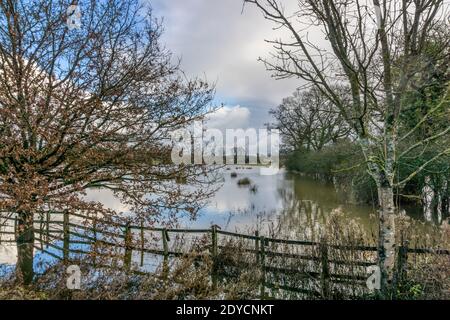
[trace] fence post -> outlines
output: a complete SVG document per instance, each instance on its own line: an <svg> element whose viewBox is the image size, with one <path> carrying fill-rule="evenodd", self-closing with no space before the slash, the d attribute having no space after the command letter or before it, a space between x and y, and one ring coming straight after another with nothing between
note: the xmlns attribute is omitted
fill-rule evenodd
<svg viewBox="0 0 450 320"><path fill-rule="evenodd" d="M218 267L217 261L218 251L218 236L217 231L219 227L216 225L214 225L210 228L212 229L211 234L212 237L211 252L213 262L212 269L212 281L213 289L217 288L218 279L217 275Z"/></svg>
<svg viewBox="0 0 450 320"><path fill-rule="evenodd" d="M216 259L218 252L218 242L217 231L218 227L217 225L213 225L212 228L212 244L211 251L213 259Z"/></svg>
<svg viewBox="0 0 450 320"><path fill-rule="evenodd" d="M63 214L63 259L64 263L67 263L69 259L70 240L69 217L69 213L66 209Z"/></svg>
<svg viewBox="0 0 450 320"><path fill-rule="evenodd" d="M261 299L265 299L265 293L266 279L265 260L266 256L265 252L266 240L264 236L261 236L260 239L260 245L261 251L260 249L261 256L260 260L261 264L261 284L260 293Z"/></svg>
<svg viewBox="0 0 450 320"><path fill-rule="evenodd" d="M14 221L14 236L16 240L18 237L18 217L16 213Z"/></svg>
<svg viewBox="0 0 450 320"><path fill-rule="evenodd" d="M403 241L402 239L402 244L399 248L397 260L397 273L395 281L395 286L401 285L406 282L407 275L408 253L408 248L409 242L407 241Z"/></svg>
<svg viewBox="0 0 450 320"><path fill-rule="evenodd" d="M93 230L94 242L96 246L98 240L97 235L97 215L96 215L93 222Z"/></svg>
<svg viewBox="0 0 450 320"><path fill-rule="evenodd" d="M97 247L98 242L97 233L97 219L98 217L96 212L93 222L93 236L94 240L92 248L94 254L93 255L93 265L95 269L97 265Z"/></svg>
<svg viewBox="0 0 450 320"><path fill-rule="evenodd" d="M41 214L40 215L39 235L39 237L40 247L42 251L44 248L43 232L44 228L44 213L43 213Z"/></svg>
<svg viewBox="0 0 450 320"><path fill-rule="evenodd" d="M325 240L321 240L320 244L319 244L321 263L321 284L322 294L323 298L328 299L330 298L330 274L329 267L328 250L328 246Z"/></svg>
<svg viewBox="0 0 450 320"><path fill-rule="evenodd" d="M260 252L259 245L260 247L259 240L259 231L255 231L255 245L256 259L256 263L259 264L260 262L260 254L259 250Z"/></svg>
<svg viewBox="0 0 450 320"><path fill-rule="evenodd" d="M50 211L47 211L46 214L46 243L46 247L48 250L50 239Z"/></svg>
<svg viewBox="0 0 450 320"><path fill-rule="evenodd" d="M163 249L164 253L163 270L163 277L166 278L168 274L169 268L168 262L169 254L168 241L170 241L170 239L168 235L168 232L166 228L164 228L163 230L162 228L162 233Z"/></svg>
<svg viewBox="0 0 450 320"><path fill-rule="evenodd" d="M168 258L168 250L169 252L168 245L168 233L166 228L162 229L162 235L163 245L164 257L165 259Z"/></svg>
<svg viewBox="0 0 450 320"><path fill-rule="evenodd" d="M144 229L144 223L142 219L141 224L140 232L141 248L141 253L140 262L140 266L143 267L144 263L144 250L145 246Z"/></svg>
<svg viewBox="0 0 450 320"><path fill-rule="evenodd" d="M125 252L124 257L124 266L127 271L129 271L131 267L132 253L132 236L130 226L130 222L127 222L125 226L124 235Z"/></svg>

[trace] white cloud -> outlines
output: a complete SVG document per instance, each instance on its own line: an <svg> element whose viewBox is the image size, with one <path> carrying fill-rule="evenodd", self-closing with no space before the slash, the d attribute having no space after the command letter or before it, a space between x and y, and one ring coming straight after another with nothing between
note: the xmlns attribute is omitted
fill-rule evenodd
<svg viewBox="0 0 450 320"><path fill-rule="evenodd" d="M213 113L208 116L205 125L205 127L212 129L218 129L224 132L227 129L233 129L244 128L248 127L251 114L250 110L248 108L237 105L238 106L225 106L217 110Z"/></svg>
<svg viewBox="0 0 450 320"><path fill-rule="evenodd" d="M256 60L260 57L269 57L272 47L263 40L276 38L283 34L280 30L273 30L273 24L263 18L261 12L251 5L247 5L242 14L243 0L148 0L153 7L155 16L164 17L165 34L162 39L175 56L182 56L182 67L188 75L195 76L205 75L209 81L217 82L216 93L216 102L228 105L245 105L251 110L250 127L261 127L264 123L269 121L269 109L279 104L283 98L290 95L302 83L297 79L275 81L266 70L263 64ZM292 0L284 5L296 5L298 1Z"/></svg>

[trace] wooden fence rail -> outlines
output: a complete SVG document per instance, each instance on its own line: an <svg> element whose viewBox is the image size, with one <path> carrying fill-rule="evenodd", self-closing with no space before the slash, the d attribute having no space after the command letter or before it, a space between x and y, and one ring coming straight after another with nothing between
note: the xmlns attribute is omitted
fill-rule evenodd
<svg viewBox="0 0 450 320"><path fill-rule="evenodd" d="M167 275L169 258L182 256L187 253L182 251L171 251L169 247L171 240L170 234L197 234L205 238L211 238L208 247L213 261L217 260L220 254L227 246L219 245L219 236L236 239L251 240L254 246L244 248L243 251L253 255L256 265L261 269L261 297L265 297L265 289L274 287L294 291L299 291L287 285L275 285L267 281L267 273L296 274L298 270L267 265L268 258L277 258L294 259L314 262L321 266L317 272L309 272L308 276L319 280L321 291L314 293L328 299L331 295L330 283L350 279L361 281L365 279L359 275L334 274L331 268L332 265L348 265L354 267L367 267L375 264L375 261L350 261L335 259L330 256L330 250L338 250L374 254L378 249L373 246L342 246L321 242L278 239L262 236L257 232L253 235L243 234L220 230L219 226L213 226L209 229L178 229L145 227L143 223L136 225L112 221L105 222L101 219L68 212L51 212L52 215L62 215L62 221L52 221L50 213L42 214L33 222L40 225L36 230L36 240L42 244L38 249L65 262L69 262L71 254L90 254L90 250L75 249L71 248L71 244L89 245L104 245L118 248L123 250L122 260L124 268L129 271L132 267L132 254L134 250L140 252L140 266L144 266L144 254L147 253L163 256L163 272ZM406 242L398 249L397 271L398 277L402 279L406 274L408 259L408 254L427 254L450 255L450 250L444 249L416 248L409 248ZM276 245L285 245L317 249L318 255L274 251L272 247ZM153 249L145 247L145 232L160 233L161 248ZM16 230L0 232L0 242L1 243L12 243L16 240L2 240L1 235L16 235ZM70 216L92 222L92 226L71 221ZM47 250L48 246L62 252L62 257ZM217 283L216 272L217 268L215 263L212 276L213 283ZM2 220L13 222L16 229L17 218L7 217ZM103 231L98 227L103 222L110 228ZM122 232L110 230L118 227ZM57 245L57 241L62 242L62 246ZM113 241L107 237L113 237ZM134 238L139 238L136 242Z"/></svg>

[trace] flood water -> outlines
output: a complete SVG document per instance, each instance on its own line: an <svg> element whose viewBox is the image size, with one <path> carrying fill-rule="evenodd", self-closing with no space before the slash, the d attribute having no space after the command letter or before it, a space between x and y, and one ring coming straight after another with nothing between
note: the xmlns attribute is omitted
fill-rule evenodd
<svg viewBox="0 0 450 320"><path fill-rule="evenodd" d="M308 223L322 223L333 211L339 211L349 219L356 219L368 229L373 228L377 220L369 218L376 213L376 207L365 204L354 204L349 201L349 196L337 188L331 183L320 182L311 178L291 173L281 170L277 175L263 176L258 168L230 166L222 171L223 180L219 185L221 186L218 192L212 197L194 220L181 216L179 223L180 227L195 228L208 228L214 225L220 226L222 230L237 231L244 233L256 230L266 230L278 227L294 237L297 229ZM89 200L100 201L112 209L126 212L126 207L108 191L98 190L91 190L88 195ZM425 221L421 207L410 205L399 208L415 220ZM250 186L239 186L238 181L245 178L250 179ZM437 224L443 222L434 217L426 223ZM232 177L232 173L236 173L238 177Z"/></svg>
<svg viewBox="0 0 450 320"><path fill-rule="evenodd" d="M349 201L349 196L337 188L331 183L320 182L311 178L282 171L278 175L270 176L261 176L258 168L242 168L230 167L223 174L224 179L223 186L209 202L195 221L184 220L182 225L190 227L208 227L215 223L225 230L243 232L256 229L265 230L276 227L295 237L296 232L302 225L314 223L322 223L332 212L339 211L348 219L356 219L369 230L373 228L376 221L371 215L375 215L377 208L367 204L354 204ZM399 208L415 220L425 221L420 206L409 205ZM250 178L251 186L240 187L238 181L244 178ZM426 223L434 224L442 222L434 219ZM237 172L237 177L233 178L230 173Z"/></svg>
<svg viewBox="0 0 450 320"><path fill-rule="evenodd" d="M304 225L320 226L324 224L325 219L335 211L340 211L346 219L357 219L368 232L376 232L376 219L370 216L377 214L374 206L349 203L347 194L337 191L333 184L319 182L307 177L289 173L282 170L277 175L269 176L262 176L258 168L238 168L233 166L223 170L223 180L220 184L221 188L200 212L194 221L186 217L180 217L179 227L208 229L213 225L217 225L223 230L250 234L256 230L265 233L273 231L272 235L280 238L303 239L310 235L304 233ZM104 190L92 190L88 192L88 200L99 201L109 208L121 211L127 211L127 207L122 204L111 192ZM14 263L16 253L15 246L0 244L0 264L9 264ZM416 220L424 221L428 224L438 224L443 221L425 221L420 206L408 206L400 208L409 216ZM250 186L239 186L238 181L244 178L250 179ZM236 173L238 177L232 177L232 173Z"/></svg>

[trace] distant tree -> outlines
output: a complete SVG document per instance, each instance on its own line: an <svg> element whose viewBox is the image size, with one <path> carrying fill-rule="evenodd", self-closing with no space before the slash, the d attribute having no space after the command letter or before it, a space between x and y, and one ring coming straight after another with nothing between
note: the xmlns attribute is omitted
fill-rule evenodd
<svg viewBox="0 0 450 320"><path fill-rule="evenodd" d="M80 1L81 25L80 29L68 27L66 13L72 1L37 1L0 1L0 205L3 217L18 216L18 275L28 284L33 276L32 263L34 235L33 217L50 206L55 210L62 210L119 214L105 209L101 204L87 202L83 196L86 190L93 187L111 189L140 219L148 219L149 223L164 216L170 217L179 212L197 213L200 203L207 195L207 189L188 188L173 182L182 175L184 181L195 184L204 168L190 167L176 167L170 164L170 132L203 117L212 98L213 89L204 81L187 79L176 64L172 64L172 56L159 42L162 26L152 15L151 9L146 8L137 0Z"/></svg>
<svg viewBox="0 0 450 320"><path fill-rule="evenodd" d="M256 6L268 20L275 24L277 29L286 31L290 37L269 41L275 49L274 58L263 60L268 70L272 71L277 78L295 77L307 82L328 97L341 111L348 124L356 134L368 172L377 185L379 204L379 246L378 261L382 275L382 294L385 298L392 288L396 250L394 189L400 188L420 174L431 164L450 153L448 138L450 127L432 131L428 138L417 142L410 138L434 113L441 112L449 113L450 87L446 82L445 88L437 97L435 106L423 113L409 131L401 132L401 115L411 102L408 98L411 92L416 90L430 62L440 59L449 46L448 25L449 6L442 0L363 0L336 1L332 0L298 0L296 9L288 12L279 0L243 0ZM399 163L430 145L434 146L433 155L404 178L398 179ZM437 32L445 32L444 41L431 55L427 48L428 42ZM336 88L336 84L349 86L352 99L348 109ZM309 31L314 30L324 33L324 41L318 37L311 38Z"/></svg>
<svg viewBox="0 0 450 320"><path fill-rule="evenodd" d="M324 95L319 91L313 88L307 91L299 89L290 97L284 99L280 106L270 111L270 113L276 120L275 126L279 129L282 136L283 145L294 152L302 149L320 151L326 146L350 135L350 129L347 123L341 114L340 110ZM344 92L346 88L342 88Z"/></svg>

